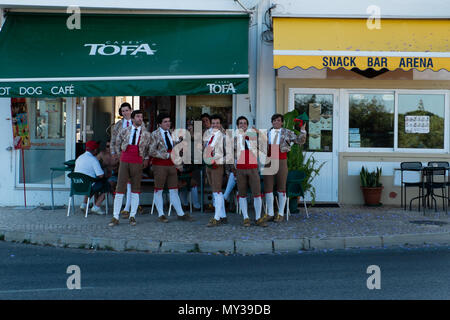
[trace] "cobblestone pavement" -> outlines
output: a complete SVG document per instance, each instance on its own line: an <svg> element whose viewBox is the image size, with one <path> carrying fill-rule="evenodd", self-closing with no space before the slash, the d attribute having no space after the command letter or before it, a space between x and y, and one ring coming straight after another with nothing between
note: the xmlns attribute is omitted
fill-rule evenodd
<svg viewBox="0 0 450 320"><path fill-rule="evenodd" d="M113 215L103 216L91 214L86 219L79 208L67 218L65 209L61 209L53 211L39 208L20 208L4 207L0 208L0 231L19 231L35 233L53 233L94 237L106 237L113 239L163 241L193 242L202 241L241 240L265 240L288 239L338 237L379 236L405 234L425 234L450 232L450 216L444 212L436 213L429 209L426 216L416 211L405 211L398 207L387 206L372 208L361 206L343 206L339 208L309 208L310 217L306 218L304 210L300 208L300 214L291 215L289 220L279 224L270 223L266 229L253 225L248 228L242 226L242 216L232 213L228 213L228 224L210 228L206 227L207 222L214 214L208 213L193 212L194 222L178 221L173 210L168 224L158 223L156 214L150 216L148 207L143 208L146 214L136 216L137 225L133 227L128 224L128 220L120 219L120 225L113 228L106 226ZM410 221L424 221L429 224L417 224Z"/></svg>

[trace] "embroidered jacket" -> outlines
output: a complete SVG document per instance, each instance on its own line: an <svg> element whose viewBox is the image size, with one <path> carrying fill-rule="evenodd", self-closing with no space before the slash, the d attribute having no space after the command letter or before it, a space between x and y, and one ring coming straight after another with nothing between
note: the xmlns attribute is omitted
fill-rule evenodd
<svg viewBox="0 0 450 320"><path fill-rule="evenodd" d="M128 128L128 127L123 128L123 124L124 120L122 119L117 122L111 127L111 134L110 147L111 153L114 153L116 149L115 147L116 141L117 136L121 130ZM145 129L146 128L144 123L142 123L142 129ZM130 127L133 125L131 124L129 127Z"/></svg>
<svg viewBox="0 0 450 320"><path fill-rule="evenodd" d="M170 155L170 154L167 150L166 144L165 143L165 139L161 133L161 131L159 127L158 129L157 129L151 133L151 141L149 149L149 153L151 157L155 158L164 159L168 159ZM182 141L179 140L175 141L172 137L173 145L173 147ZM172 136L172 131L170 131L171 135Z"/></svg>
<svg viewBox="0 0 450 320"><path fill-rule="evenodd" d="M111 127L111 132L110 149L112 154L116 153L116 147L115 149L116 140L117 136L119 133L123 128L123 119L122 119L117 122Z"/></svg>
<svg viewBox="0 0 450 320"><path fill-rule="evenodd" d="M213 129L209 129L205 131L203 138L203 147L204 159L206 164L212 164L214 160L214 164L225 164L225 157L224 159L225 151L225 132L223 129L215 132L213 139L210 144L210 141L213 136Z"/></svg>
<svg viewBox="0 0 450 320"><path fill-rule="evenodd" d="M242 157L241 153L246 149L244 143L248 142L247 143L248 149L251 157L257 160L258 158L259 151L263 151L258 148L258 135L256 131L252 128L248 128L244 134L242 130L237 129L235 133L234 140L234 154L237 161ZM249 138L245 138L246 135ZM236 164L233 166L236 167Z"/></svg>
<svg viewBox="0 0 450 320"><path fill-rule="evenodd" d="M296 134L292 131L288 129L284 128L280 128L280 139L279 137L280 145L280 152L289 152L291 149L291 144L294 143L301 145L303 145L306 141L306 133L302 132L298 135ZM262 136L265 141L266 139L266 143L269 143L269 133L274 134L275 133L271 132L273 128L272 128L267 131L267 134Z"/></svg>
<svg viewBox="0 0 450 320"><path fill-rule="evenodd" d="M123 128L118 134L115 141L115 150L116 154L120 154L120 152L125 151L128 146L133 126L128 126L130 127ZM139 155L144 159L149 159L149 151L151 139L151 134L144 128L146 127L141 126L141 130L139 144Z"/></svg>

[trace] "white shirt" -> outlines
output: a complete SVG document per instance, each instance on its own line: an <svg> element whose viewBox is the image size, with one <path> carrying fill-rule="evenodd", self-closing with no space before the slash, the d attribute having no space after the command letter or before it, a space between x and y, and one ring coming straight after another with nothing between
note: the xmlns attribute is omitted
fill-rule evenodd
<svg viewBox="0 0 450 320"><path fill-rule="evenodd" d="M208 141L205 141L205 147L209 146L214 147L218 139L222 133L220 130L216 130L216 129L211 128L207 130L211 131L209 133L212 135L210 136ZM212 140L210 139L213 138L212 142L210 143L208 142Z"/></svg>
<svg viewBox="0 0 450 320"><path fill-rule="evenodd" d="M270 144L280 144L281 130L282 129L276 129L272 128L269 132L269 138ZM277 141L274 141L277 134L278 132L278 136Z"/></svg>
<svg viewBox="0 0 450 320"><path fill-rule="evenodd" d="M131 145L135 130L137 130L136 137L135 145L139 144L138 143L141 131L141 127L143 126L139 126L137 129L134 125L131 130L130 138L128 144Z"/></svg>
<svg viewBox="0 0 450 320"><path fill-rule="evenodd" d="M123 117L122 128L125 128L129 126L132 126L132 122L130 118L130 120L127 120L124 118ZM128 126L127 124L128 122Z"/></svg>
<svg viewBox="0 0 450 320"><path fill-rule="evenodd" d="M161 134L163 138L164 143L165 143L167 149L167 144L165 138L165 132L169 133L168 134L169 139L172 145L173 148L174 144L171 136L171 134L169 130L164 130L160 127Z"/></svg>
<svg viewBox="0 0 450 320"><path fill-rule="evenodd" d="M104 174L104 172L101 167L99 160L91 153L87 151L81 155L76 159L74 172L77 172L85 174L91 177L96 178Z"/></svg>

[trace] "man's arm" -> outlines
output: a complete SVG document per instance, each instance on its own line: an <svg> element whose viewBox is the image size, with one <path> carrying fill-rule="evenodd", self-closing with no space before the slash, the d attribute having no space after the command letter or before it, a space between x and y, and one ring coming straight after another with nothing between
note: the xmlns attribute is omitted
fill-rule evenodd
<svg viewBox="0 0 450 320"><path fill-rule="evenodd" d="M112 155L116 154L115 147L116 143L117 131L117 123L115 124L113 124L111 128L111 134L110 147L110 151Z"/></svg>
<svg viewBox="0 0 450 320"><path fill-rule="evenodd" d="M299 135L296 134L292 131L287 129L287 134L286 134L288 142L292 142L297 144L302 145L306 142L306 138L307 134L306 130L304 130L304 126L302 126L301 131Z"/></svg>
<svg viewBox="0 0 450 320"><path fill-rule="evenodd" d="M125 130L121 130L116 136L114 148L115 155L119 156L121 152L121 146L123 138L123 136L125 132Z"/></svg>
<svg viewBox="0 0 450 320"><path fill-rule="evenodd" d="M97 178L100 179L104 177L104 173L103 168L102 170L99 160L95 158L94 160L93 158L93 167Z"/></svg>

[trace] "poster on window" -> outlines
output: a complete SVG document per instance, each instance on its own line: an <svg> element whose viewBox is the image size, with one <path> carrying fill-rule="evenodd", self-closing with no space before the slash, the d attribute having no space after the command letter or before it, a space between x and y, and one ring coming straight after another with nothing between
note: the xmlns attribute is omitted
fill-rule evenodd
<svg viewBox="0 0 450 320"><path fill-rule="evenodd" d="M310 103L309 106L309 120L313 122L315 122L320 121L321 117L321 104L317 103Z"/></svg>
<svg viewBox="0 0 450 320"><path fill-rule="evenodd" d="M28 122L28 113L26 99L24 98L11 98L11 107L12 125L13 133L14 149L29 149L31 146L30 140L30 136Z"/></svg>
<svg viewBox="0 0 450 320"><path fill-rule="evenodd" d="M321 148L321 134L311 134L310 132L309 137L309 150L320 150Z"/></svg>
<svg viewBox="0 0 450 320"><path fill-rule="evenodd" d="M429 133L430 129L430 121L429 116L405 116L405 132L408 133L420 133L425 134Z"/></svg>

